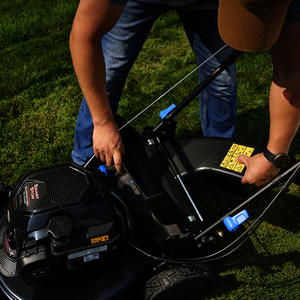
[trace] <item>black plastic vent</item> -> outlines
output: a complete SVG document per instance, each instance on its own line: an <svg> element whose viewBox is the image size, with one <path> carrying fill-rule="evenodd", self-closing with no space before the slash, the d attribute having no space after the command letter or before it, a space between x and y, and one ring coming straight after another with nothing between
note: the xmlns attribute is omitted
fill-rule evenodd
<svg viewBox="0 0 300 300"><path fill-rule="evenodd" d="M41 181L47 184L47 195L40 200L34 207L34 209L39 209L55 205L66 203L73 202L79 199L87 187L89 183L86 174L77 171L73 169L68 166L62 168L45 170L45 171L33 175L29 177L30 180Z"/></svg>

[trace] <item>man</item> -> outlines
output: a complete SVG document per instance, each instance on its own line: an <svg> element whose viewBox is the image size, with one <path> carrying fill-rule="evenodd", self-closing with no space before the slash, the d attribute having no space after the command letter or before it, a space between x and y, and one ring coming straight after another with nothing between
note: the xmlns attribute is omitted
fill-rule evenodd
<svg viewBox="0 0 300 300"><path fill-rule="evenodd" d="M217 23L217 6L209 0L196 1L192 4L185 0L168 1L154 0L121 0L127 3L117 23L102 39L102 50L104 58L106 75L106 82L108 98L113 114L116 114L118 105L127 75L140 51L145 40L156 19L161 15L171 10L176 10L180 17L193 50L198 66L206 60L223 47L224 49L203 65L199 70L199 80L202 81L218 67L234 50L226 45L219 35ZM203 131L205 136L219 136L231 138L235 137L236 110L236 94L235 67L233 62L214 82L200 94L200 111ZM84 97L80 110L75 131L75 142L72 154L74 162L82 165L93 153L93 145L91 137L93 133L94 126L88 105ZM80 24L79 30L84 29ZM102 92L106 95L106 90L102 90ZM97 40L102 38L98 35Z"/></svg>
<svg viewBox="0 0 300 300"><path fill-rule="evenodd" d="M288 153L289 146L299 125L299 92L296 85L300 78L300 63L295 53L299 53L300 45L298 38L300 30L299 5L299 0L294 0L292 10L297 12L295 16L290 17L294 23L283 23L290 1L261 0L243 0L220 0L219 15L219 30L224 41L234 48L244 51L258 51L266 49L272 46L271 51L274 64L274 76L270 94L270 114L271 118L270 137L268 148L271 154ZM75 70L84 95L87 101L93 124L93 150L96 156L109 166L114 162L117 171L121 172L121 163L124 150L118 129L113 119L113 113L110 107L106 86L105 66L102 49L102 38L115 26L125 7L127 0L81 0L74 22L70 39L70 45ZM262 153L251 158L239 157L238 161L246 164L247 169L242 183L264 184L280 171L267 160ZM184 0L160 0L167 5L171 3L180 5L184 2L185 9L198 7L197 10L201 9L201 4L209 5L207 0ZM147 7L147 2L152 3L158 1L130 0L126 6L132 7L133 15L137 4L143 3L144 7ZM85 124L88 120L84 118L77 126L85 128ZM84 138L84 130L81 130L77 138ZM226 76L231 79L231 86L233 76L229 71ZM187 14L191 16L197 12L192 10ZM252 41L248 36L253 28ZM227 105L232 107L232 101L228 101ZM261 39L255 38L263 32ZM209 25L201 31L209 30ZM86 106L80 110L87 110ZM108 50L114 52L115 48ZM144 18L138 14L138 18ZM235 94L231 90L229 94Z"/></svg>

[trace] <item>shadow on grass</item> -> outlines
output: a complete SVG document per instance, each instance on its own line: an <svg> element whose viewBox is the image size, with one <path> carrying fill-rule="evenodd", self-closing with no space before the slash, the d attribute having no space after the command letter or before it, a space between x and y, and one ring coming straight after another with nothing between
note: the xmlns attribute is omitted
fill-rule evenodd
<svg viewBox="0 0 300 300"><path fill-rule="evenodd" d="M248 242L241 251L239 250L229 258L214 262L212 265L215 271L219 274L216 286L210 293L206 295L205 299L231 299L230 295L236 295L241 294L241 299L268 299L267 295L271 291L279 297L277 299L293 299L288 297L286 298L279 294L276 294L276 290L285 289L289 287L294 289L296 294L300 289L300 277L298 271L300 267L300 256L299 251L293 251L288 253L270 254L258 253L252 243ZM287 272L286 265L292 265L293 271ZM244 293L248 293L248 298Z"/></svg>

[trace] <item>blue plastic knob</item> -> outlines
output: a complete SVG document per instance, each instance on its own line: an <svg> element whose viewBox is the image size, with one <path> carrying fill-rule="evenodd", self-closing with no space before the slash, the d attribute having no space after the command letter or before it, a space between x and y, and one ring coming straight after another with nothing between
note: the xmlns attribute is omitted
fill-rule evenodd
<svg viewBox="0 0 300 300"><path fill-rule="evenodd" d="M104 165L100 165L98 168L101 172L105 173L106 176L107 174L107 173L106 169Z"/></svg>
<svg viewBox="0 0 300 300"><path fill-rule="evenodd" d="M223 221L223 222L227 229L231 232L235 232L243 222L245 222L249 217L248 212L245 210L242 211L236 215L232 217L226 217Z"/></svg>
<svg viewBox="0 0 300 300"><path fill-rule="evenodd" d="M166 116L167 116L168 113L173 110L176 106L177 105L173 104L166 109L160 112L160 118L162 119Z"/></svg>

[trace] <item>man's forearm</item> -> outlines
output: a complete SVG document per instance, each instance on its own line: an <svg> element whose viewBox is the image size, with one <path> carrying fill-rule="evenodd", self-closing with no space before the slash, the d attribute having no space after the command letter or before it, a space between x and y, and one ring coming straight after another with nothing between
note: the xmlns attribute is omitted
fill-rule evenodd
<svg viewBox="0 0 300 300"><path fill-rule="evenodd" d="M86 99L91 112L94 124L99 125L107 119L112 119L112 114L109 103L107 93L105 75L105 68L102 51L101 41L93 41L87 40L78 33L76 31L76 26L72 31L70 39L70 46L73 63L76 74L83 93Z"/></svg>
<svg viewBox="0 0 300 300"><path fill-rule="evenodd" d="M271 52L273 63L273 79L270 92L270 132L268 148L272 153L287 152L294 136L299 126L300 112L300 62L298 58L300 47L299 35L300 29L300 22L294 23L285 23L283 27L280 35L275 45L271 48Z"/></svg>
<svg viewBox="0 0 300 300"><path fill-rule="evenodd" d="M125 7L111 4L108 0L81 0L74 20L70 38L70 48L74 67L78 80L91 112L93 120L95 126L100 126L104 123L113 119L113 115L111 111L107 94L106 84L105 65L103 56L101 40L104 35L114 26Z"/></svg>
<svg viewBox="0 0 300 300"><path fill-rule="evenodd" d="M298 129L300 120L300 96L299 89L295 87L280 87L273 80L270 92L270 130L269 141L267 146L269 151L275 154L282 153L288 153L290 145Z"/></svg>

